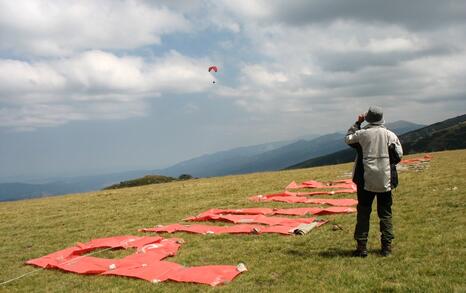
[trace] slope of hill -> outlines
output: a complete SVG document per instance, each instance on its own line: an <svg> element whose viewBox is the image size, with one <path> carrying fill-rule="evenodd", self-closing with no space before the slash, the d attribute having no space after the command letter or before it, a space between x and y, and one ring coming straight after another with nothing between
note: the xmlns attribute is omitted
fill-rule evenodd
<svg viewBox="0 0 466 293"><path fill-rule="evenodd" d="M466 187L465 150L434 153L430 168L420 172L408 171L400 173L400 182L393 205L395 230L394 257L382 258L378 256L379 247L377 217L373 213L369 245L369 256L364 259L349 257L354 248L353 231L356 215L321 216L340 225L344 230L333 231L330 223L303 236L253 235L196 235L183 233L160 236L183 238L185 242L176 257L166 259L188 266L223 264L234 265L241 261L249 269L230 283L216 289L225 292L305 292L310 290L320 292L465 292L466 288L464 281L466 256L463 248L466 240L464 230L466 224L464 194ZM23 264L26 260L39 257L80 242L85 242L95 238L122 235L144 235L136 229L161 224L179 223L184 218L212 208L270 207L299 207L299 204L272 203L254 203L247 200L250 195L281 191L292 180L299 182L311 179L320 180L335 180L351 169L351 164L315 168L200 179L115 190L107 190L85 194L0 203L0 240L2 244L0 248L0 283L37 269ZM152 283L135 279L105 276L83 276L51 270L40 270L2 286L0 292L153 292L196 292L213 290L207 286L170 282ZM106 251L93 255L94 257L121 258L126 252Z"/></svg>
<svg viewBox="0 0 466 293"><path fill-rule="evenodd" d="M399 138L403 146L404 154L410 154L420 152L427 152L447 150L460 149L466 148L466 115L462 115L457 117L440 122L400 135ZM309 159L300 163L292 165L285 169L305 168L309 167L329 165L349 162L355 160L355 151L350 148L349 148L327 155Z"/></svg>
<svg viewBox="0 0 466 293"><path fill-rule="evenodd" d="M460 116L436 123L412 132L407 133L400 137L405 153L409 154L419 152L427 152L447 150L460 149L466 148L466 114Z"/></svg>
<svg viewBox="0 0 466 293"><path fill-rule="evenodd" d="M157 184L166 183L179 180L185 180L192 179L192 176L191 176L187 174L183 174L177 178L167 176L155 175L147 175L140 178L125 181L103 188L103 190L118 189L132 187L147 185L152 184Z"/></svg>

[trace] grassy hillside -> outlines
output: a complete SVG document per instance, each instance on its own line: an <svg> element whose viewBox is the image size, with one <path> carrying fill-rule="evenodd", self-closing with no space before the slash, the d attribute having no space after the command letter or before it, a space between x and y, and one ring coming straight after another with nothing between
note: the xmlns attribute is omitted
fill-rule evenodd
<svg viewBox="0 0 466 293"><path fill-rule="evenodd" d="M400 138L407 153L414 153L422 151L434 151L458 149L462 149L466 148L466 122L464 121L442 129L432 129L430 133L425 130L419 133L415 132L409 133L401 137ZM461 116L465 120L466 120L466 115Z"/></svg>
<svg viewBox="0 0 466 293"><path fill-rule="evenodd" d="M354 245L352 238L355 215L325 216L343 226L344 231L332 231L331 225L325 225L304 236L254 235L194 235L181 233L173 235L186 239L177 257L166 259L185 265L229 264L246 263L249 270L227 285L212 289L207 286L169 282L154 284L139 280L119 277L83 276L47 269L0 287L1 292L201 292L209 290L227 292L284 292L407 291L466 292L466 285L464 281L466 257L464 228L466 224L465 207L466 191L466 150L435 153L429 168L421 172L409 171L400 174L400 186L394 194L394 222L395 228L394 257L380 258L377 253L379 248L377 216L373 215L369 247L370 255L365 259L349 257ZM292 180L301 181L309 179L328 180L340 178L352 169L350 164L314 168L183 181L115 190L108 190L86 194L0 203L0 282L31 271L36 268L22 264L26 261L93 238L132 234L139 235L137 228L178 222L183 218L211 208L266 207L281 207L304 206L276 203L254 203L247 200L248 195L280 191ZM105 253L106 257L121 257L122 252Z"/></svg>
<svg viewBox="0 0 466 293"><path fill-rule="evenodd" d="M131 180L123 181L118 184L116 184L103 188L103 190L116 189L117 189L140 186L153 184L157 184L166 183L179 180L185 180L190 179L193 177L187 174L183 174L179 178L175 178L167 176L155 175L147 175L140 178L133 179Z"/></svg>

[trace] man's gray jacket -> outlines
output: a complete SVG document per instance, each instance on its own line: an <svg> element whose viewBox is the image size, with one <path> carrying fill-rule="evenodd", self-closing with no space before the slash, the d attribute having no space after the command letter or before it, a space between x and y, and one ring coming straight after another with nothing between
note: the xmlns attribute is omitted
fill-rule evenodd
<svg viewBox="0 0 466 293"><path fill-rule="evenodd" d="M345 138L345 142L350 145L354 145L359 144L362 151L362 159L364 174L364 189L373 192L386 192L391 190L391 176L388 145L395 144L395 150L401 159L403 153L401 143L396 135L391 131L387 129L381 124L369 124L362 129L360 129L360 124L356 123L349 129Z"/></svg>

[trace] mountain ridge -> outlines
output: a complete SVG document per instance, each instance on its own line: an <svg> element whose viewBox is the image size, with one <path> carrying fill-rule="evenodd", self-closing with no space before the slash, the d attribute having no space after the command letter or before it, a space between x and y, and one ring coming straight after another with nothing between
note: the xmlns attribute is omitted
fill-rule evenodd
<svg viewBox="0 0 466 293"><path fill-rule="evenodd" d="M410 131L399 136L400 141L402 144L405 155L420 152L428 152L459 149L466 148L466 140L463 138L466 137L466 114L451 118L425 126L419 129ZM313 167L335 164L346 163L355 160L355 152L351 147L331 154L310 159L294 165L289 166L283 169L293 169Z"/></svg>

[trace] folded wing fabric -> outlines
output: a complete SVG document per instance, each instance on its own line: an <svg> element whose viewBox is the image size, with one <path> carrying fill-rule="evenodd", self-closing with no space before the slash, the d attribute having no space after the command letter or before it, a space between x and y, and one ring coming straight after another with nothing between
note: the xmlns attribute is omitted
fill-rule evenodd
<svg viewBox="0 0 466 293"><path fill-rule="evenodd" d="M328 222L324 220L319 221L315 221L308 224L302 223L296 226L278 225L269 226L249 224L242 224L227 226L199 225L197 224L193 225L171 224L172 225L159 226L152 228L147 228L139 230L142 232L170 233L181 232L185 232L197 234L257 234L272 233L284 235L290 235L297 234L302 235L302 232L296 231L304 226L301 225L309 225L315 223L313 227L318 227Z"/></svg>
<svg viewBox="0 0 466 293"><path fill-rule="evenodd" d="M328 191L323 191L303 192L292 192L287 190L283 192L270 194L261 195L257 195L257 197L265 198L274 197L296 196L305 196L326 195L332 195L339 194L354 193L357 191L353 189L340 189L342 190Z"/></svg>
<svg viewBox="0 0 466 293"><path fill-rule="evenodd" d="M426 155L422 157L418 157L410 159L404 159L400 161L400 164L405 164L410 165L408 164L413 164L417 163L430 161L432 158L432 156L427 154Z"/></svg>
<svg viewBox="0 0 466 293"><path fill-rule="evenodd" d="M300 224L304 223L308 224L314 221L314 218L295 218L273 217L269 217L262 215L231 215L212 214L214 215L209 215L199 218L195 217L190 219L190 221L222 221L231 222L237 224L261 224L273 226L273 225L292 226L296 226Z"/></svg>
<svg viewBox="0 0 466 293"><path fill-rule="evenodd" d="M232 281L240 272L236 266L221 265L190 267L185 267L179 264L161 260L167 257L175 255L180 247L182 240L177 238L166 239L158 237L117 236L115 237L95 239L83 244L79 243L72 247L61 250L39 258L29 260L25 263L49 269L58 269L79 274L98 275L116 275L143 279L152 282L160 282L168 280L180 282L188 282L206 284L213 286ZM135 248L136 252L121 259L108 259L89 256L85 255L97 249L106 249L104 248L117 249Z"/></svg>
<svg viewBox="0 0 466 293"><path fill-rule="evenodd" d="M308 214L313 215L338 214L345 213L352 213L356 212L356 208L341 206L333 207L324 208L314 207L292 208L254 208L232 209L211 209L200 214L198 216L185 218L185 220L192 221L203 221L212 220L212 216L219 215L278 215L299 216L303 216Z"/></svg>
<svg viewBox="0 0 466 293"><path fill-rule="evenodd" d="M272 196L268 195L266 196L260 195L256 195L258 196L253 196L248 199L258 202L268 202L272 201L277 202L296 203L317 204L324 204L334 206L345 206L343 207L352 206L357 206L357 200L353 199L325 199L309 198L298 196L286 196L276 195Z"/></svg>
<svg viewBox="0 0 466 293"><path fill-rule="evenodd" d="M293 181L285 188L286 190L291 189L314 188L336 189L340 189L341 190L337 190L341 193L351 193L356 192L357 187L356 186L352 181L351 179L343 179L345 180L341 180L328 182L323 183L318 181L312 180L306 181L299 184L294 181Z"/></svg>

